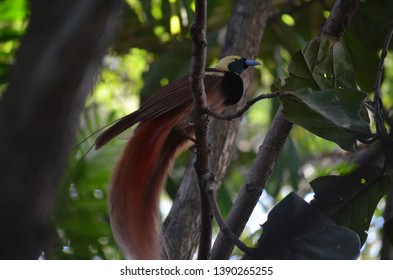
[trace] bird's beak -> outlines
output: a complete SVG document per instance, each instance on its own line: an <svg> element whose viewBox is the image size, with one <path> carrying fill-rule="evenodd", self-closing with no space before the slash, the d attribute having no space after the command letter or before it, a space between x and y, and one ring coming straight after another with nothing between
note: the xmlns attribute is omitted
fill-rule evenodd
<svg viewBox="0 0 393 280"><path fill-rule="evenodd" d="M246 60L245 63L247 66L253 66L260 65L262 64L258 62L253 60Z"/></svg>

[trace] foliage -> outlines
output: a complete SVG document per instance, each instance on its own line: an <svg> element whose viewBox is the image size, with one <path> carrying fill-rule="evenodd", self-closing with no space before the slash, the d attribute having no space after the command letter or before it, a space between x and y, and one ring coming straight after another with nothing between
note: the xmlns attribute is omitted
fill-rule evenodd
<svg viewBox="0 0 393 280"><path fill-rule="evenodd" d="M352 231L346 227L337 225L330 219L325 216L316 208L311 206L293 192L277 204L269 214L268 220L262 227L264 232L258 242L259 246L256 257L259 259L356 259L359 254L360 244L359 237Z"/></svg>
<svg viewBox="0 0 393 280"><path fill-rule="evenodd" d="M382 169L375 166L368 166L366 167L356 168L348 174L339 176L326 176L320 177L309 183L315 192L315 198L314 205L324 213L328 217L329 217L338 224L348 227L359 235L362 246L366 240L368 228L370 224L373 214L378 203L383 196L387 194L392 180L387 176L381 177Z"/></svg>
<svg viewBox="0 0 393 280"><path fill-rule="evenodd" d="M331 37L319 37L305 44L301 51L295 53L288 67L289 75L283 87L276 85L280 90L294 90L287 97L283 97L282 101L287 119L307 129L318 136L335 142L342 148L346 150L353 150L356 145L356 141L369 138L371 134L365 101L367 94L356 89L355 75L349 55L341 42Z"/></svg>
<svg viewBox="0 0 393 280"><path fill-rule="evenodd" d="M367 102L372 92L379 54L393 10L393 4L390 0L374 1L361 1L355 17L341 41L327 37L317 38L321 24L327 18L332 1L273 1L273 13L267 25L259 57L264 64L253 80L252 91L256 93L269 92L271 87L290 92L288 96L281 98L288 119L299 125L294 128L281 154L267 186L266 191L252 217L245 238L246 244L254 244L258 238L263 258L292 258L292 253L285 250L287 244L295 240L294 247L303 258L310 258L316 254L322 258L356 258L361 244L372 247L377 245L367 243L365 231L381 215L379 200L387 192L389 183L387 177L370 185L361 183L360 176L368 182L373 180L379 171L375 169L348 174L348 169L353 169L344 150L354 151L359 140L368 139L374 128L366 112ZM122 116L137 108L138 104L160 87L189 71L190 43L188 30L193 17L193 0L151 1L128 0L122 15L122 25L111 49L106 58L95 89L86 104L86 110L81 119L80 141ZM117 259L121 256L111 235L107 212L107 188L112 169L127 137L132 133L128 133L98 152L89 150L92 144L91 137L76 147L70 159L70 169L65 178L55 216L56 238L53 253L47 257L55 259ZM252 107L244 118L232 164L219 195L219 204L224 215L228 213L235 196L247 175L261 141L279 104L278 100L260 102ZM0 97L21 38L27 25L28 7L25 0L0 0ZM233 1L209 1L207 26L208 50L208 65L214 64L221 47ZM168 183L169 195L165 195L161 206L163 218L168 211L174 192L182 176L188 157L184 154L176 163ZM325 247L346 245L338 256L329 251L323 257L313 246L315 240L323 240ZM382 92L389 92L392 86L393 60L388 56ZM290 225L280 226L281 218L293 215L296 227L303 218L318 221L313 225L302 222L303 227L295 228ZM315 192L316 201L310 206L293 193L282 200L292 190L305 197ZM281 242L276 256L269 249L270 237ZM278 201L282 201L270 212L268 220L263 226L263 233L259 240L259 226L267 216L267 211ZM384 104L391 108L393 97L384 94ZM358 215L349 215L349 207L356 207ZM282 230L290 230L290 240L284 238ZM359 223L363 216L367 216L367 223ZM391 220L385 229L392 232ZM370 256L364 254L362 258L377 257L375 253ZM362 201L368 201L367 208ZM335 206L337 211L330 212Z"/></svg>
<svg viewBox="0 0 393 280"><path fill-rule="evenodd" d="M391 181L389 177L381 178L382 169L371 166L356 167L348 175L318 177L310 183L315 193L314 207L309 208L290 195L276 205L270 213L267 221L262 227L263 233L259 241L258 258L299 259L346 259L357 258L360 247L366 240L371 219L379 201L388 192ZM292 91L282 98L285 116L291 121L326 139L337 143L342 149L355 151L357 140L365 140L372 137L365 101L367 94L356 89L355 77L350 58L343 45L334 38L320 37L305 44L301 51L295 53L288 67L289 75L283 86L277 83L275 87L283 91ZM331 253L328 249L335 248Z"/></svg>
<svg viewBox="0 0 393 280"><path fill-rule="evenodd" d="M12 63L14 57L14 53L18 46L24 30L26 26L26 18L28 14L27 0L2 0L0 3L0 85L5 84L7 75L9 68ZM0 95L1 93L1 86L0 88Z"/></svg>

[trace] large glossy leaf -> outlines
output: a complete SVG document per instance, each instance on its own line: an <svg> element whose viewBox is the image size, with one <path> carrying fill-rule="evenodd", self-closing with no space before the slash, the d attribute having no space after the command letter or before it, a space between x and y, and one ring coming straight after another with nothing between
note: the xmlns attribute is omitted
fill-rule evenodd
<svg viewBox="0 0 393 280"><path fill-rule="evenodd" d="M275 88L282 91L290 91L295 90L301 88L311 88L319 91L320 88L316 82L313 78L308 68L303 56L300 51L294 54L288 67L289 77L285 80L285 84L281 86L276 82L274 85Z"/></svg>
<svg viewBox="0 0 393 280"><path fill-rule="evenodd" d="M383 0L373 1L369 0L367 1L359 1L359 6L351 22L350 28L344 33L343 39L352 58L359 86L364 90L372 93L375 82L375 74L373 74L377 68L381 50L388 28L389 24L392 20L393 8L393 1L389 0ZM390 50L393 50L393 45L390 43Z"/></svg>
<svg viewBox="0 0 393 280"><path fill-rule="evenodd" d="M388 192L390 183L390 178L386 176L382 178L378 179L382 171L379 167L371 166L373 167L364 167L357 170L346 175L340 176L324 176L316 179L310 183L315 193L315 199L312 203L316 206L327 216L339 224L350 228L358 234L363 245L367 237L367 232L375 209L380 199Z"/></svg>
<svg viewBox="0 0 393 280"><path fill-rule="evenodd" d="M281 99L284 107L285 117L290 121L299 125L313 133L325 139L335 142L342 148L346 150L353 150L356 146L357 139L368 139L371 135L369 122L364 103L366 97L366 93L353 89L334 89L317 91L306 88L291 92L288 96Z"/></svg>
<svg viewBox="0 0 393 280"><path fill-rule="evenodd" d="M296 194L291 193L272 209L268 216L267 222L262 225L263 232L258 242L259 247L257 250L259 259L356 259L360 251L360 244L358 235L350 229L336 224L324 215L317 209L311 206Z"/></svg>
<svg viewBox="0 0 393 280"><path fill-rule="evenodd" d="M301 51L295 53L288 67L289 75L284 85L275 84L274 89L290 92L288 96L281 99L283 104L285 117L290 121L325 139L335 142L342 148L346 150L353 150L356 146L356 140L369 138L371 134L367 113L364 103L367 94L356 89L355 75L350 57L342 43L334 37L319 37L305 44Z"/></svg>
<svg viewBox="0 0 393 280"><path fill-rule="evenodd" d="M301 53L307 65L307 69L316 83L317 83L320 89L330 89L335 88L339 89L344 88L354 88L356 87L354 71L350 57L342 43L335 38L334 37L324 36L312 40L303 47ZM301 70L306 71L306 68Z"/></svg>
<svg viewBox="0 0 393 280"><path fill-rule="evenodd" d="M352 88L356 88L355 76L350 57L342 43L333 37L327 36L323 36L314 39L304 45L302 49L294 54L288 67L289 76L285 81L285 85L281 86L276 83L276 87L281 90L288 91L293 91L302 88L310 88L315 90Z"/></svg>

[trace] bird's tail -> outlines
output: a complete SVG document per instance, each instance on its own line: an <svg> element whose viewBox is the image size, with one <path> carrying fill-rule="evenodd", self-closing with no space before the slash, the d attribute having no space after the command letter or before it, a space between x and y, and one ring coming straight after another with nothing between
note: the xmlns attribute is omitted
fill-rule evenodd
<svg viewBox="0 0 393 280"><path fill-rule="evenodd" d="M159 197L165 183L168 171L172 167L173 159L190 144L188 140L172 130L180 116L169 117L169 113L166 117L150 119L143 121L136 130L133 136L129 141L115 169L112 181L109 200L110 206L109 210L112 229L118 245L126 258L131 259L162 259L162 238L158 207Z"/></svg>

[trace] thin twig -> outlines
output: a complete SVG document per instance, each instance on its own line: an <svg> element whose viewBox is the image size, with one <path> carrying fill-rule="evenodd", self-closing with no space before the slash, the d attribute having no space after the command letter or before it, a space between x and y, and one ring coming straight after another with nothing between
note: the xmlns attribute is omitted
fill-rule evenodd
<svg viewBox="0 0 393 280"><path fill-rule="evenodd" d="M190 75L190 82L193 98L193 114L192 119L194 124L195 132L196 161L194 166L197 174L200 189L201 205L201 232L199 246L198 259L207 259L210 253L212 234L212 214L205 191L207 187L208 182L204 179L206 175L210 173L209 164L209 149L207 137L208 125L208 118L204 112L207 107L207 100L203 81L205 73L206 49L207 44L206 35L206 20L207 0L197 0L195 3L195 21L191 27L190 32L192 39L192 59Z"/></svg>
<svg viewBox="0 0 393 280"><path fill-rule="evenodd" d="M388 50L393 33L393 22L390 22L389 29L385 39L382 51L377 70L377 74L376 81L374 87L374 105L376 120L375 118L377 129L377 133L382 135L386 135L387 133L386 129L384 125L384 120L388 114L384 110L382 103L380 88L382 80L384 63L386 56L387 58ZM386 120L390 121L388 125L392 126L392 121L387 118Z"/></svg>
<svg viewBox="0 0 393 280"><path fill-rule="evenodd" d="M214 176L211 172L209 164L209 156L210 152L207 138L208 124L208 118L206 114L208 112L207 105L206 95L204 91L203 80L204 73L202 67L206 57L206 39L205 35L206 13L206 0L196 1L196 19L190 31L193 41L193 60L190 78L190 82L193 93L194 110L193 119L196 139L195 143L197 156L195 164L201 195L201 234L198 255L198 259L208 259L210 252L212 233L212 227L211 220L214 215L219 225L220 229L225 235L229 239L237 246L248 255L252 255L252 249L248 248L245 244L241 242L225 223L223 219L215 198L217 186ZM265 96L257 98L248 102L248 108L244 108L243 113L253 104L257 101L269 97Z"/></svg>
<svg viewBox="0 0 393 280"><path fill-rule="evenodd" d="M207 187L206 192L213 215L215 218L218 224L220 229L227 238L232 242L241 250L249 256L251 256L254 254L253 249L252 249L248 247L242 242L239 239L230 229L225 222L223 218L220 210L217 203L216 198L216 192L215 188L208 188ZM213 182L215 181L214 176L208 176L210 177L205 179ZM211 186L215 186L215 183L212 183Z"/></svg>
<svg viewBox="0 0 393 280"><path fill-rule="evenodd" d="M388 49L393 33L393 22L390 22L389 29L384 42L382 50L381 57L378 64L376 81L374 87L374 116L376 127L377 132L377 136L381 143L384 152L386 157L384 165L386 167L389 161L390 165L393 160L393 151L390 136L392 132L391 130L393 126L393 120L389 116L386 110L383 105L382 100L380 89L382 80L384 64L385 59L388 53ZM390 130L388 134L388 132L386 127L385 122L390 126ZM385 170L382 171L385 172Z"/></svg>
<svg viewBox="0 0 393 280"><path fill-rule="evenodd" d="M273 92L275 93L263 94L262 94L246 102L246 104L240 109L234 113L229 115L216 113L208 109L206 109L206 114L207 114L217 119L226 120L232 120L236 118L241 117L252 105L261 100L266 99L287 96L288 94L289 93L277 92Z"/></svg>

